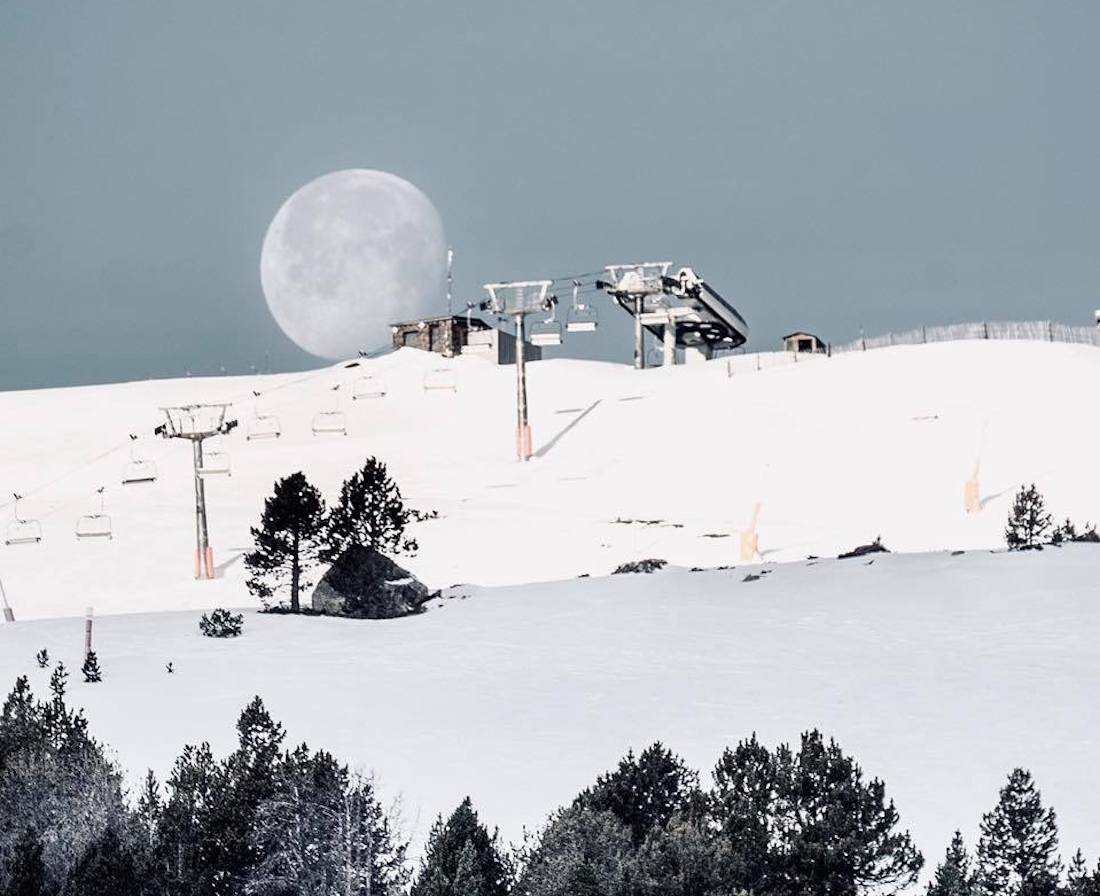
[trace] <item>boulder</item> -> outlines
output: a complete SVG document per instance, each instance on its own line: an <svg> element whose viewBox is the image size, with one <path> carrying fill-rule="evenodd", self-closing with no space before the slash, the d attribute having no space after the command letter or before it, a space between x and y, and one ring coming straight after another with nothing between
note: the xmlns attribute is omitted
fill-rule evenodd
<svg viewBox="0 0 1100 896"><path fill-rule="evenodd" d="M422 612L424 603L430 596L428 588L409 572L389 558L372 548L354 545L343 552L319 581L312 594L312 609L318 613L356 618L382 619L395 618Z"/></svg>

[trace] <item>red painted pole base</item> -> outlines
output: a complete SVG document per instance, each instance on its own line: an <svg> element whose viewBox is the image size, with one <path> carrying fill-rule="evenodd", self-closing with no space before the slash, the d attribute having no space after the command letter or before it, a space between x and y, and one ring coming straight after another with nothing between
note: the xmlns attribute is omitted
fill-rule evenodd
<svg viewBox="0 0 1100 896"><path fill-rule="evenodd" d="M516 436L516 443L517 455L520 461L528 461L532 455L532 439L530 426L526 426L517 429Z"/></svg>

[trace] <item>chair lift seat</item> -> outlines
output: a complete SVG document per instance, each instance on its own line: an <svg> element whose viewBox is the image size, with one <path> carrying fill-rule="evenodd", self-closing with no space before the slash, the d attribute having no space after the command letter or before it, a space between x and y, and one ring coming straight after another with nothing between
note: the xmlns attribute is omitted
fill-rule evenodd
<svg viewBox="0 0 1100 896"><path fill-rule="evenodd" d="M281 434L281 427L279 419L273 415L265 414L259 414L251 421L246 438L247 441L272 438L279 438Z"/></svg>
<svg viewBox="0 0 1100 896"><path fill-rule="evenodd" d="M42 531L40 523L36 520L29 520L17 519L8 525L5 538L5 545L16 545L38 543L42 541Z"/></svg>
<svg viewBox="0 0 1100 896"><path fill-rule="evenodd" d="M221 451L210 451L205 454L203 458L203 466L198 470L198 474L202 477L213 475L231 475L230 459L228 453Z"/></svg>
<svg viewBox="0 0 1100 896"><path fill-rule="evenodd" d="M457 392L455 377L453 371L447 368L436 368L425 374L422 385L424 391L444 391Z"/></svg>
<svg viewBox="0 0 1100 896"><path fill-rule="evenodd" d="M340 434L347 435L347 425L346 414L342 411L334 411L318 412L314 417L312 423L312 431L314 435L325 434Z"/></svg>
<svg viewBox="0 0 1100 896"><path fill-rule="evenodd" d="M598 328L598 319L595 308L588 305L579 305L570 309L567 315L566 330L571 333L592 332Z"/></svg>
<svg viewBox="0 0 1100 896"><path fill-rule="evenodd" d="M360 378L353 384L352 391L352 400L381 398L386 396L386 392L385 384L380 380L372 376L365 376Z"/></svg>
<svg viewBox="0 0 1100 896"><path fill-rule="evenodd" d="M121 480L122 485L149 483L156 481L157 477L157 469L154 462L146 460L131 460L124 468Z"/></svg>
<svg viewBox="0 0 1100 896"><path fill-rule="evenodd" d="M530 335L529 340L532 345L541 347L548 346L557 346L562 344L562 337L560 329L536 331Z"/></svg>
<svg viewBox="0 0 1100 896"><path fill-rule="evenodd" d="M101 538L113 540L113 529L111 517L103 512L79 516L75 529L77 539Z"/></svg>

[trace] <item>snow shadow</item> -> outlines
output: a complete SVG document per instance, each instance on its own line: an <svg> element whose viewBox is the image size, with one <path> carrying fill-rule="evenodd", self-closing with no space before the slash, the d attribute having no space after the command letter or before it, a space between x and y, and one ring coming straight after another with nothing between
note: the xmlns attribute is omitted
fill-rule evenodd
<svg viewBox="0 0 1100 896"><path fill-rule="evenodd" d="M562 438L574 428L600 405L603 399L597 399L589 406L581 412L562 429L548 442L537 450L534 455L537 458L542 458L554 448Z"/></svg>

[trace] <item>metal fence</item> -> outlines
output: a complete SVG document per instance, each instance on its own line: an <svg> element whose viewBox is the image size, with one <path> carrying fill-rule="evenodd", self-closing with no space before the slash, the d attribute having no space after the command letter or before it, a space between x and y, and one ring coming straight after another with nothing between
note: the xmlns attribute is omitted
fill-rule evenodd
<svg viewBox="0 0 1100 896"><path fill-rule="evenodd" d="M1100 327L1071 326L1051 321L989 321L984 322L922 327L902 332L858 339L847 343L831 346L831 354L865 350L892 346L975 339L1006 340L1031 340L1091 345L1100 347Z"/></svg>

